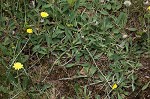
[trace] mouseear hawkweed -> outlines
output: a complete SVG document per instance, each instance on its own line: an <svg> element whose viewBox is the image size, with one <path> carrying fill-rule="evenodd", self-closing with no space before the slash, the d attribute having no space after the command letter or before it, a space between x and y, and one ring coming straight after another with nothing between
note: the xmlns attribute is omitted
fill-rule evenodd
<svg viewBox="0 0 150 99"><path fill-rule="evenodd" d="M129 98L133 99L135 98L148 99L149 87L149 66L147 65L149 62L149 28L150 8L147 2L143 5L143 0L0 0L0 71L1 69L0 78L0 98L3 99L77 99L124 99Z"/></svg>

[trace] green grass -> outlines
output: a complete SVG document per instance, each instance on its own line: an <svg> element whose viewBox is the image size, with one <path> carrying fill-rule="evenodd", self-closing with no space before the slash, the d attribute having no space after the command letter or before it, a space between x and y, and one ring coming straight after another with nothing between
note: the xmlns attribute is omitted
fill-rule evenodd
<svg viewBox="0 0 150 99"><path fill-rule="evenodd" d="M149 58L149 52L150 48L149 43L150 40L149 35L149 25L150 11L147 10L147 6L143 4L142 0L132 1L132 5L130 7L126 7L123 0L111 0L103 2L103 3L98 0L25 0L1 0L0 5L0 68L1 72L0 77L0 97L3 99L66 99L101 99L99 98L123 99L131 95L129 94L140 90L145 91L149 86L149 82L140 83L137 71L142 67L141 57L146 59ZM15 62L23 63L24 69L14 70L13 66ZM45 18L41 18L40 13L44 11L50 15ZM33 29L33 33L29 34L25 31L29 28ZM117 89L112 89L113 83L118 85ZM127 34L127 38L123 36ZM94 88L95 85L98 89Z"/></svg>

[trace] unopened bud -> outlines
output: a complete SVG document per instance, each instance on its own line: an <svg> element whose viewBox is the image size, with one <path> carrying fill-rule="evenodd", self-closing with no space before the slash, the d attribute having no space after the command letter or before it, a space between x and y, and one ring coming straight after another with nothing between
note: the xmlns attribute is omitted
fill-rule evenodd
<svg viewBox="0 0 150 99"><path fill-rule="evenodd" d="M126 34L125 34L121 37L126 38L129 36Z"/></svg>
<svg viewBox="0 0 150 99"><path fill-rule="evenodd" d="M131 5L131 2L127 0L127 1L124 2L124 5L128 7Z"/></svg>

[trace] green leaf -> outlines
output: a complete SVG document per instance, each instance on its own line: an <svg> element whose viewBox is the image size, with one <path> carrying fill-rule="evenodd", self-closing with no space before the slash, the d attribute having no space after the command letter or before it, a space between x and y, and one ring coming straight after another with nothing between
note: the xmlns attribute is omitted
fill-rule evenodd
<svg viewBox="0 0 150 99"><path fill-rule="evenodd" d="M11 71L7 71L6 73L7 79L11 84L15 86L16 84L15 78L13 76L10 72Z"/></svg>
<svg viewBox="0 0 150 99"><path fill-rule="evenodd" d="M47 34L45 34L46 42L48 47L50 48L50 44L51 46L52 41L51 37Z"/></svg>
<svg viewBox="0 0 150 99"><path fill-rule="evenodd" d="M9 52L7 48L1 44L0 43L0 48L1 52L5 55L9 55Z"/></svg>
<svg viewBox="0 0 150 99"><path fill-rule="evenodd" d="M5 37L3 44L3 45L7 45L11 43L11 41L9 37Z"/></svg>
<svg viewBox="0 0 150 99"><path fill-rule="evenodd" d="M63 33L64 31L61 30L57 28L53 34L52 33L52 38L56 38L59 34Z"/></svg>
<svg viewBox="0 0 150 99"><path fill-rule="evenodd" d="M70 22L73 22L75 20L76 16L76 12L75 11L71 11L69 16Z"/></svg>
<svg viewBox="0 0 150 99"><path fill-rule="evenodd" d="M131 76L132 80L132 91L135 91L135 87L134 82L135 84L135 79L134 75Z"/></svg>
<svg viewBox="0 0 150 99"><path fill-rule="evenodd" d="M88 63L83 63L85 64L81 64L81 66L85 67L89 67L91 65Z"/></svg>
<svg viewBox="0 0 150 99"><path fill-rule="evenodd" d="M89 66L84 66L83 68L86 74L89 74L87 75L92 76L96 73L97 69L95 66L91 66L87 64ZM85 63L85 65L86 65L86 64Z"/></svg>
<svg viewBox="0 0 150 99"><path fill-rule="evenodd" d="M117 34L121 31L119 29L113 29L113 33Z"/></svg>
<svg viewBox="0 0 150 99"><path fill-rule="evenodd" d="M92 76L96 73L97 69L95 66L91 66L89 70L89 75Z"/></svg>
<svg viewBox="0 0 150 99"><path fill-rule="evenodd" d="M77 0L75 4L75 7L73 8L78 9L79 6L80 6L80 2L81 0ZM83 0L82 1L83 1Z"/></svg>
<svg viewBox="0 0 150 99"><path fill-rule="evenodd" d="M106 30L113 27L111 20L107 17L105 17L102 22L101 30L107 31Z"/></svg>
<svg viewBox="0 0 150 99"><path fill-rule="evenodd" d="M28 77L24 77L23 80L22 84L23 90L27 89L27 86L29 82L29 78Z"/></svg>
<svg viewBox="0 0 150 99"><path fill-rule="evenodd" d="M104 15L108 15L109 13L105 10L99 12Z"/></svg>
<svg viewBox="0 0 150 99"><path fill-rule="evenodd" d="M21 59L20 57L22 63L26 62L29 58L29 55L22 55Z"/></svg>
<svg viewBox="0 0 150 99"><path fill-rule="evenodd" d="M71 41L73 36L72 37L72 33L67 27L65 30L66 40L64 41L69 41L67 40Z"/></svg>
<svg viewBox="0 0 150 99"><path fill-rule="evenodd" d="M73 6L76 0L67 0L67 1L69 5L69 6Z"/></svg>
<svg viewBox="0 0 150 99"><path fill-rule="evenodd" d="M122 98L118 92L118 99L122 99Z"/></svg>
<svg viewBox="0 0 150 99"><path fill-rule="evenodd" d="M102 53L96 55L95 54L94 59L99 59L101 57Z"/></svg>
<svg viewBox="0 0 150 99"><path fill-rule="evenodd" d="M100 95L95 95L95 99L101 99Z"/></svg>
<svg viewBox="0 0 150 99"><path fill-rule="evenodd" d="M127 14L122 12L121 12L118 18L117 19L116 24L120 26L122 28L126 25L127 21Z"/></svg>
<svg viewBox="0 0 150 99"><path fill-rule="evenodd" d="M42 8L43 9L49 8L53 5L51 4L45 4L47 5L43 5Z"/></svg>
<svg viewBox="0 0 150 99"><path fill-rule="evenodd" d="M135 28L126 28L130 31L137 31L137 29Z"/></svg>
<svg viewBox="0 0 150 99"><path fill-rule="evenodd" d="M76 64L70 63L72 64L67 64L65 67L69 68L74 66Z"/></svg>
<svg viewBox="0 0 150 99"><path fill-rule="evenodd" d="M51 85L49 84L45 84L42 88L43 93L46 89L47 89L51 87Z"/></svg>
<svg viewBox="0 0 150 99"><path fill-rule="evenodd" d="M118 60L122 58L121 55L117 54L112 54L110 57L111 60Z"/></svg>
<svg viewBox="0 0 150 99"><path fill-rule="evenodd" d="M107 4L106 7L108 10L111 10L111 4Z"/></svg>
<svg viewBox="0 0 150 99"><path fill-rule="evenodd" d="M45 47L41 47L39 51L38 52L38 53L43 54L47 54L47 49Z"/></svg>
<svg viewBox="0 0 150 99"><path fill-rule="evenodd" d="M32 50L34 51L32 52L37 52L39 50L40 46L41 45L35 45Z"/></svg>
<svg viewBox="0 0 150 99"><path fill-rule="evenodd" d="M9 93L9 91L7 87L1 86L0 87L0 92L7 93Z"/></svg>
<svg viewBox="0 0 150 99"><path fill-rule="evenodd" d="M142 87L142 90L144 90L148 88L150 83L150 81Z"/></svg>
<svg viewBox="0 0 150 99"><path fill-rule="evenodd" d="M132 91L135 91L135 86L132 82Z"/></svg>

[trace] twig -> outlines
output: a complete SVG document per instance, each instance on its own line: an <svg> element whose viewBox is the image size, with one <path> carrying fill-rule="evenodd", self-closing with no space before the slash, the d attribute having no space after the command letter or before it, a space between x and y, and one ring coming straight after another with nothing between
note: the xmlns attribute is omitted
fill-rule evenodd
<svg viewBox="0 0 150 99"><path fill-rule="evenodd" d="M51 67L49 73L48 71L48 75L46 75L46 77L41 81L44 82L50 73L57 62L66 52L70 50L71 49L67 50L64 52L56 59Z"/></svg>
<svg viewBox="0 0 150 99"><path fill-rule="evenodd" d="M11 98L9 99L13 99L21 93L23 91L19 91L18 93Z"/></svg>
<svg viewBox="0 0 150 99"><path fill-rule="evenodd" d="M105 76L102 72L98 67L92 55L88 49L86 48L85 48L89 54L93 61L96 67L103 77L111 88L111 84L110 86L109 82Z"/></svg>
<svg viewBox="0 0 150 99"><path fill-rule="evenodd" d="M65 78L57 79L61 81L64 80L72 80L82 78L87 78L89 76L76 76L74 77L69 78Z"/></svg>
<svg viewBox="0 0 150 99"><path fill-rule="evenodd" d="M99 82L91 83L85 86L89 86L96 85L102 82L103 81L97 81Z"/></svg>
<svg viewBox="0 0 150 99"><path fill-rule="evenodd" d="M25 44L21 50L13 60L11 64L9 65L10 69L12 65L13 65L17 58L19 56L26 46L30 38L29 37Z"/></svg>

